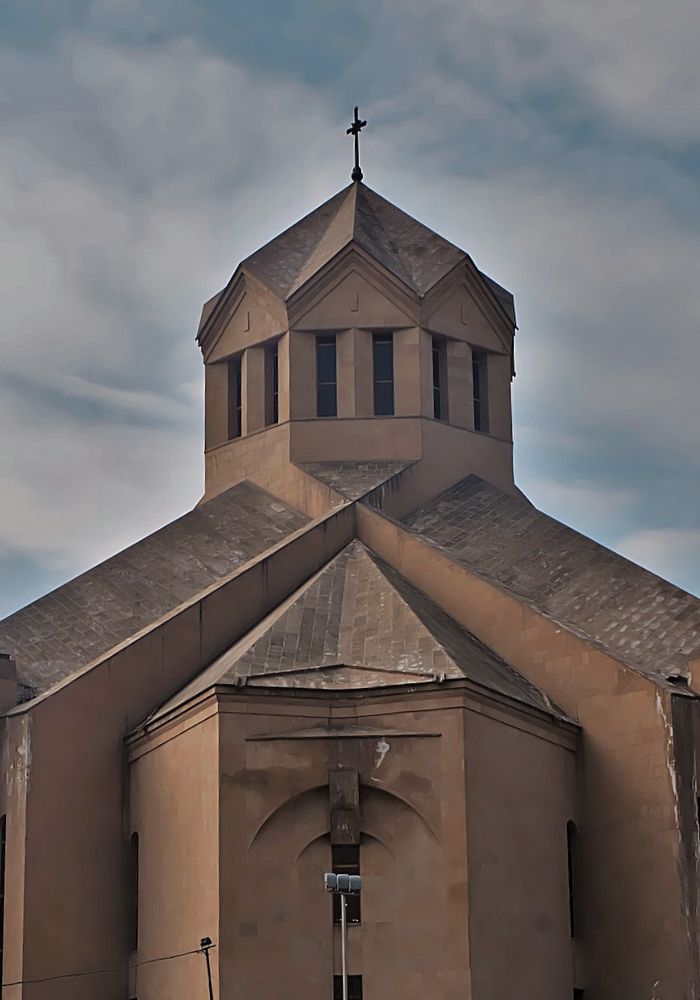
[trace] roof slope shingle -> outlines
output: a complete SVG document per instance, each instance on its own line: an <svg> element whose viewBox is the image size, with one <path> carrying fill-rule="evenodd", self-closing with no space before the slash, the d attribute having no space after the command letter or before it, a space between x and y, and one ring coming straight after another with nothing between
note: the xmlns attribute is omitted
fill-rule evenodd
<svg viewBox="0 0 700 1000"><path fill-rule="evenodd" d="M565 717L544 694L355 539L253 631L215 661L160 711L166 712L215 685L310 688L330 690L354 690L467 678L480 686L550 714Z"/></svg>
<svg viewBox="0 0 700 1000"><path fill-rule="evenodd" d="M465 252L361 183L352 183L308 215L244 260L240 267L254 275L285 301L348 245L354 242L368 253L419 296L423 296L460 263L470 259ZM509 318L514 322L513 296L487 276L481 275Z"/></svg>
<svg viewBox="0 0 700 1000"><path fill-rule="evenodd" d="M41 693L127 639L307 523L308 518L247 481L240 483L0 622L0 650L11 654L17 662L18 679L28 697Z"/></svg>
<svg viewBox="0 0 700 1000"><path fill-rule="evenodd" d="M538 610L596 643L611 655L647 675L662 677L686 672L689 657L700 654L700 600L533 507L526 498L505 492L475 476L469 476L405 519L405 525L445 551L453 559L531 604Z"/></svg>

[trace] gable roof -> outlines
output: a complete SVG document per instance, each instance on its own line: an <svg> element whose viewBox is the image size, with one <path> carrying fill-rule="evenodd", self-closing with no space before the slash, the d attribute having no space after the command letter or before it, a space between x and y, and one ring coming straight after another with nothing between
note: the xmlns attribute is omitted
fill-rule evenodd
<svg viewBox="0 0 700 1000"><path fill-rule="evenodd" d="M257 277L283 300L288 299L351 242L361 247L419 296L424 295L459 264L471 260L466 253L361 183L354 182L243 261L241 268ZM509 317L514 320L512 295L483 274L486 285Z"/></svg>
<svg viewBox="0 0 700 1000"><path fill-rule="evenodd" d="M308 518L249 482L240 483L0 622L0 651L12 654L25 700L47 690L203 590L307 523Z"/></svg>
<svg viewBox="0 0 700 1000"><path fill-rule="evenodd" d="M524 496L507 493L475 476L469 476L405 519L405 524L469 569L517 596L574 632L597 643L604 651L640 672L658 678L687 674L688 659L700 653L700 600L536 509Z"/></svg>
<svg viewBox="0 0 700 1000"><path fill-rule="evenodd" d="M213 686L296 688L350 690L464 679L556 717L566 718L543 693L405 580L355 540L259 625L168 702L156 715L162 715Z"/></svg>
<svg viewBox="0 0 700 1000"><path fill-rule="evenodd" d="M354 461L341 461L305 462L298 465L302 470L316 478L348 500L358 500L413 464L415 460L392 460Z"/></svg>

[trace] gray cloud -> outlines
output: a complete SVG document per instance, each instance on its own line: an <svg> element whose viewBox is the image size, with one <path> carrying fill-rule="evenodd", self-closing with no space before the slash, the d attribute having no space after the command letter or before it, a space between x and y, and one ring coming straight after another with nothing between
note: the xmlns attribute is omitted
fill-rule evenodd
<svg viewBox="0 0 700 1000"><path fill-rule="evenodd" d="M339 61L323 87L275 60L274 32L270 49L225 59L198 6L141 3L125 18L124 4L100 0L39 48L0 51L0 275L3 352L1 380L0 587L5 612L31 596L30 565L38 592L188 509L201 493L201 362L192 340L201 303L225 283L237 261L346 183L349 154L342 125L359 89L371 124L364 146L368 183L470 251L480 265L516 292L520 325L515 395L520 483L544 508L690 587L700 588L697 545L700 462L697 444L700 297L696 288L697 196L688 161L671 151L694 141L693 109L698 83L690 74L695 25L661 24L650 4L581 9L553 0L525 8L507 0L496 5L439 0L428 10L413 0L354 5L368 31L360 47L333 45ZM322 45L308 19L306 45Z"/></svg>

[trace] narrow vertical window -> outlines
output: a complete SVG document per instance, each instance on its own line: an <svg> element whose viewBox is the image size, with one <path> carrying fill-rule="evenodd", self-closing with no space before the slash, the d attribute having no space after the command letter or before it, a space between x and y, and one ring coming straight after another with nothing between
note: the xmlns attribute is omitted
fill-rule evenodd
<svg viewBox="0 0 700 1000"><path fill-rule="evenodd" d="M228 435L229 439L240 437L242 433L242 359L240 355L228 363Z"/></svg>
<svg viewBox="0 0 700 1000"><path fill-rule="evenodd" d="M359 845L332 845L332 871L337 874L360 875L360 849ZM360 895L347 895L346 900L346 911L347 923L361 923L360 904ZM341 923L341 913L340 909L341 899L340 895L333 894L333 915L334 923Z"/></svg>
<svg viewBox="0 0 700 1000"><path fill-rule="evenodd" d="M5 903L5 882L6 860L6 817L4 814L0 819L0 976L2 976L3 969L4 947L4 925Z"/></svg>
<svg viewBox="0 0 700 1000"><path fill-rule="evenodd" d="M472 355L472 366L474 413L474 427L476 431L488 432L487 374L487 355L483 352L474 351Z"/></svg>
<svg viewBox="0 0 700 1000"><path fill-rule="evenodd" d="M446 342L433 336L432 343L432 375L433 397L433 414L436 420L447 420L446 375Z"/></svg>
<svg viewBox="0 0 700 1000"><path fill-rule="evenodd" d="M139 904L139 838L138 833L133 833L130 840L129 849L129 905L130 909L129 918L129 946L131 951L138 951L138 930L139 922L138 918Z"/></svg>
<svg viewBox="0 0 700 1000"><path fill-rule="evenodd" d="M265 355L265 426L278 423L279 419L279 366L278 345L276 341L274 344L266 348Z"/></svg>
<svg viewBox="0 0 700 1000"><path fill-rule="evenodd" d="M362 975L348 975L348 1000L362 1000L363 995L362 982ZM333 1000L342 1000L343 996L343 989L342 976L338 975L334 975L333 980Z"/></svg>
<svg viewBox="0 0 700 1000"><path fill-rule="evenodd" d="M394 382L393 359L393 334L374 334L373 339L373 377L374 399L374 414L379 416L394 415Z"/></svg>
<svg viewBox="0 0 700 1000"><path fill-rule="evenodd" d="M316 343L317 412L317 417L337 417L337 387L336 364L336 336L318 337Z"/></svg>
<svg viewBox="0 0 700 1000"><path fill-rule="evenodd" d="M577 911L576 888L577 860L577 831L576 824L570 820L566 825L567 848L568 882L569 911L570 925L570 934L572 938L576 938L577 934Z"/></svg>

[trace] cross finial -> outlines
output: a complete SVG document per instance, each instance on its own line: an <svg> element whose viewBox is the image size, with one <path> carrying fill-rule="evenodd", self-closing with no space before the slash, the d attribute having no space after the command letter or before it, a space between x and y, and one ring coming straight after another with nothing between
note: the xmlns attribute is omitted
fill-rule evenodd
<svg viewBox="0 0 700 1000"><path fill-rule="evenodd" d="M355 182L361 181L363 177L359 162L359 136L360 132L367 124L367 120L360 120L358 114L358 107L354 107L354 119L349 128L346 129L346 134L354 136L355 161L351 176L351 180Z"/></svg>

